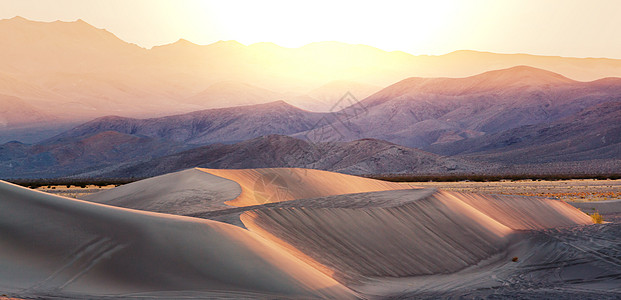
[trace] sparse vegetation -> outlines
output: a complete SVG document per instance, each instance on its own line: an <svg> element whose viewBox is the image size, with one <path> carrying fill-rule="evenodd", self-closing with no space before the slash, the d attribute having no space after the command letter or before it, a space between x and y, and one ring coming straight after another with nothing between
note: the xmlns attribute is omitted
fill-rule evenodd
<svg viewBox="0 0 621 300"><path fill-rule="evenodd" d="M597 212L591 214L590 215L592 219L595 224L602 224L604 220L603 219L602 215Z"/></svg>
<svg viewBox="0 0 621 300"><path fill-rule="evenodd" d="M518 261L518 257L513 257L512 260L513 262L517 262Z"/></svg>
<svg viewBox="0 0 621 300"><path fill-rule="evenodd" d="M428 181L443 182L472 181L478 182L495 181L509 180L513 181L518 180L535 180L539 181L543 180L552 181L578 179L616 180L617 179L621 179L621 173L619 174L526 174L514 175L472 174L444 175L440 174L434 175L397 174L367 175L363 177L395 182L430 182Z"/></svg>
<svg viewBox="0 0 621 300"><path fill-rule="evenodd" d="M111 185L117 186L133 182L144 178L115 178L107 179L85 178L75 179L61 178L58 179L17 179L7 180L7 181L26 187L33 189L41 187L47 187L51 189L53 185L54 186L65 186L69 188L73 186L85 188L89 185L93 185L101 187Z"/></svg>
<svg viewBox="0 0 621 300"><path fill-rule="evenodd" d="M550 193L552 192L544 193L540 192L524 193L514 193L518 195L529 196L536 196L549 198L562 199L566 199L574 201L586 201L584 200L597 201L621 198L621 192L608 191L604 192L558 192Z"/></svg>

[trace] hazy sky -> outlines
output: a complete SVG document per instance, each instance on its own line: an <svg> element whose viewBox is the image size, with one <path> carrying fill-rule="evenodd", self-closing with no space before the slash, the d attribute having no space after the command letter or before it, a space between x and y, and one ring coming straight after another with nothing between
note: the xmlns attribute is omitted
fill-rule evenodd
<svg viewBox="0 0 621 300"><path fill-rule="evenodd" d="M0 19L9 18L19 15L32 20L49 21L57 20L72 21L80 18L98 28L105 28L124 40L149 48L155 45L167 44L183 38L198 44L207 44L220 40L236 40L242 43L270 42L289 47L297 47L311 42L330 41L365 44L387 50L400 50L415 54L442 54L457 50L467 49L505 53L523 53L583 57L600 57L621 58L621 0L539 0L385 1L211 1L185 0L18 0L12 1L0 0Z"/></svg>

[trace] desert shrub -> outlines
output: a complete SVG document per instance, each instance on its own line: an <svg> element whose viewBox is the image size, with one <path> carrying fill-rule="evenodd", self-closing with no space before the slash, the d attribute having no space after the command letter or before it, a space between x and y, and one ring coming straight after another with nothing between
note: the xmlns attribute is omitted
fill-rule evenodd
<svg viewBox="0 0 621 300"><path fill-rule="evenodd" d="M603 217L598 212L594 212L596 213L590 214L590 215L592 219L595 224L602 224L603 222Z"/></svg>
<svg viewBox="0 0 621 300"><path fill-rule="evenodd" d="M517 262L518 261L518 257L513 257L512 260L513 262Z"/></svg>

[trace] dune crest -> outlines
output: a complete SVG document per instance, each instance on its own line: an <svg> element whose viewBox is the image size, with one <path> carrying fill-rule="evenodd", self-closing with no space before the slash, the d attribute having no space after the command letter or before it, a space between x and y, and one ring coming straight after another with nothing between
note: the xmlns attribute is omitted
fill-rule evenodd
<svg viewBox="0 0 621 300"><path fill-rule="evenodd" d="M413 187L409 184L388 182L332 172L318 170L297 168L272 168L250 169L211 169L197 168L211 174L237 182L241 186L242 192L238 197L225 203L232 206L246 206L266 204L299 199L320 197L334 195L381 191L389 190L408 189Z"/></svg>

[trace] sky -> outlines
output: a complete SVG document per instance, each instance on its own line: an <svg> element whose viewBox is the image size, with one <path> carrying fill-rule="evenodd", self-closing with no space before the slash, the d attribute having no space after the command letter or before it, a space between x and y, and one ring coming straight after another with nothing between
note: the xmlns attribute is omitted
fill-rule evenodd
<svg viewBox="0 0 621 300"><path fill-rule="evenodd" d="M19 16L38 21L71 21L81 19L98 28L104 28L126 41L148 48L157 45L168 44L182 38L197 44L208 44L221 40L235 40L246 45L259 42L270 42L287 47L299 47L312 42L331 41L368 45L389 51L398 50L418 55L422 54L439 55L458 50L473 50L503 53L523 53L560 56L621 58L621 0L467 0L389 1L234 1L164 0L0 0L0 20Z"/></svg>

